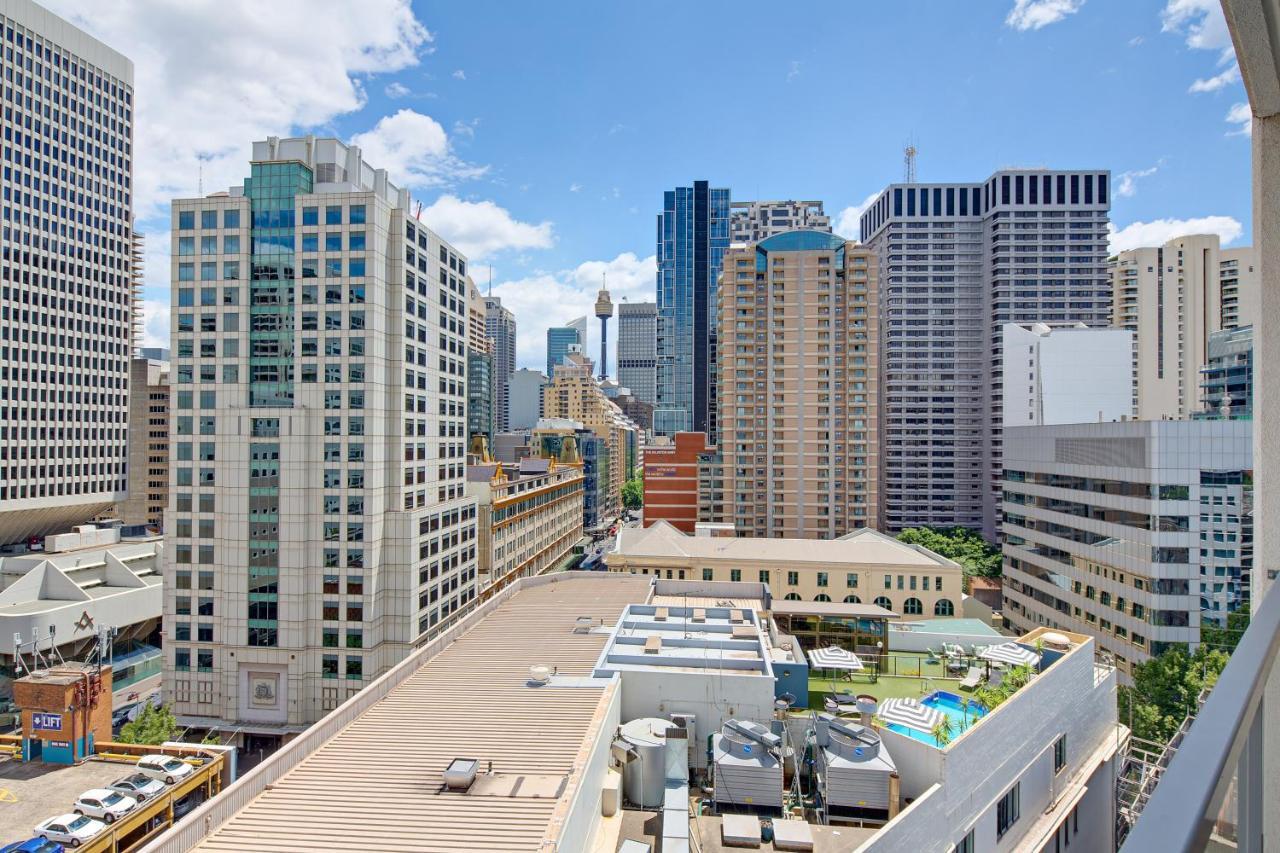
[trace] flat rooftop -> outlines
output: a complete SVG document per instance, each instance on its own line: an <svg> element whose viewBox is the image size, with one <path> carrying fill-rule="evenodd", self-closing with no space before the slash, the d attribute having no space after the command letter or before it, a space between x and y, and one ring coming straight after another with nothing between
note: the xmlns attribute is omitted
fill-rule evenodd
<svg viewBox="0 0 1280 853"><path fill-rule="evenodd" d="M73 802L85 791L106 786L137 771L131 764L93 759L78 765L54 765L37 761L26 763L5 757L0 759L0 826L7 842L28 838L36 825L46 819L72 811Z"/></svg>
<svg viewBox="0 0 1280 853"><path fill-rule="evenodd" d="M382 851L509 850L539 851L575 787L574 772L586 745L604 722L602 701L612 682L588 679L609 634L576 631L582 616L611 626L627 604L646 599L648 579L601 574L547 576L523 583L452 642L404 675L388 673L389 691L329 737L309 744L307 733L236 783L247 793L253 790L254 775L279 759L298 762L264 790L259 777L256 794L195 846L204 851L273 851L374 849ZM482 770L492 761L496 784L483 786L478 781L468 793L441 793L442 773L454 758L479 758ZM555 666L558 678L572 686L529 687L530 666ZM208 809L244 796L233 787L204 806ZM364 692L379 690L377 681Z"/></svg>
<svg viewBox="0 0 1280 853"><path fill-rule="evenodd" d="M750 608L702 607L647 604L633 604L623 613L596 666L596 675L603 675L617 671L655 669L677 669L685 671L732 672L739 675L756 675L772 677L769 650L754 610Z"/></svg>

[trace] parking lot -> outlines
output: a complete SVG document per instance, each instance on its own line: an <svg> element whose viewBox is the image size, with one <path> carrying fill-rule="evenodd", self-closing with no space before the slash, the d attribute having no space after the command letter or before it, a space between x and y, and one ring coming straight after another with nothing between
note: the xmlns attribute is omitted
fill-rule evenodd
<svg viewBox="0 0 1280 853"><path fill-rule="evenodd" d="M86 790L107 785L134 771L131 764L98 760L91 760L80 765L61 766L32 762L27 764L7 758L0 758L0 846L31 837L33 827L47 818L71 811L73 801Z"/></svg>

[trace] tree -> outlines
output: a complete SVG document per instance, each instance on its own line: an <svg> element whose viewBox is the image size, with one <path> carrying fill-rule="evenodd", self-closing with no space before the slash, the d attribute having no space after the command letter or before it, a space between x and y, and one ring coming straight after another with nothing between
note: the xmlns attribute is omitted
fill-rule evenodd
<svg viewBox="0 0 1280 853"><path fill-rule="evenodd" d="M180 728L169 704L157 708L147 701L141 705L138 715L123 727L117 739L121 743L156 745L175 739Z"/></svg>
<svg viewBox="0 0 1280 853"><path fill-rule="evenodd" d="M919 545L957 562L964 568L966 574L998 578L1001 574L1001 553L998 547L984 539L980 534L967 528L957 526L950 528L919 527L906 529L899 533L897 538L904 543Z"/></svg>
<svg viewBox="0 0 1280 853"><path fill-rule="evenodd" d="M1133 666L1133 686L1119 686L1118 697L1120 722L1130 727L1135 737L1164 744L1172 738L1188 714L1195 710L1198 697L1202 690L1215 684L1228 659L1227 652L1202 643L1193 655L1179 648L1169 650L1152 659Z"/></svg>
<svg viewBox="0 0 1280 853"><path fill-rule="evenodd" d="M939 747L945 746L952 740L953 732L953 725L949 718L944 716L932 729L930 733L935 739Z"/></svg>
<svg viewBox="0 0 1280 853"><path fill-rule="evenodd" d="M1225 628L1210 620L1203 621L1201 628L1201 643L1212 649L1218 649L1229 654L1233 652L1242 635L1249 625L1250 617L1249 605L1246 603L1238 610L1227 615Z"/></svg>
<svg viewBox="0 0 1280 853"><path fill-rule="evenodd" d="M643 482L639 477L626 481L622 489L622 498L624 507L629 510L640 509L643 504Z"/></svg>

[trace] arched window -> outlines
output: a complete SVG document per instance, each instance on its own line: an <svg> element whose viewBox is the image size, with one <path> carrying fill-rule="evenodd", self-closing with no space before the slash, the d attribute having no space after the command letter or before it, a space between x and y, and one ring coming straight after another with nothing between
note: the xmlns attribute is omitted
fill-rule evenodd
<svg viewBox="0 0 1280 853"><path fill-rule="evenodd" d="M940 617L949 617L954 615L954 608L952 602L948 599L939 599L936 603L934 609L934 615Z"/></svg>
<svg viewBox="0 0 1280 853"><path fill-rule="evenodd" d="M890 610L892 610L892 604L888 597L880 596L874 600L874 604L879 607Z"/></svg>
<svg viewBox="0 0 1280 853"><path fill-rule="evenodd" d="M844 603L859 604L861 603L860 598L855 595L848 595L843 599Z"/></svg>
<svg viewBox="0 0 1280 853"><path fill-rule="evenodd" d="M905 615L922 615L923 611L923 604L918 598L912 597L905 600L903 611Z"/></svg>
<svg viewBox="0 0 1280 853"><path fill-rule="evenodd" d="M831 602L831 597L826 594L819 594L813 599L817 602Z"/></svg>
<svg viewBox="0 0 1280 853"><path fill-rule="evenodd" d="M783 600L796 601L801 600L801 596L797 593L787 593Z"/></svg>

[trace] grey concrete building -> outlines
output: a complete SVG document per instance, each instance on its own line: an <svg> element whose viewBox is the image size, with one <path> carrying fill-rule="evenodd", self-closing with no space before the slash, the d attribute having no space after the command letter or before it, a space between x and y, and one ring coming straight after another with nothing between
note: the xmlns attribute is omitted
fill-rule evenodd
<svg viewBox="0 0 1280 853"><path fill-rule="evenodd" d="M509 423L509 430L525 430L532 429L542 415L542 387L549 381L547 376L539 371L527 368L523 368L512 373L509 383L510 412Z"/></svg>
<svg viewBox="0 0 1280 853"><path fill-rule="evenodd" d="M493 363L492 380L494 432L510 429L511 397L510 386L511 376L515 369L517 337L517 324L513 313L502 305L500 298L490 296L484 298L486 333L493 345Z"/></svg>
<svg viewBox="0 0 1280 853"><path fill-rule="evenodd" d="M830 217L824 213L823 202L815 200L770 200L766 201L730 201L730 237L732 243L753 243L782 232L801 229L831 232Z"/></svg>
<svg viewBox="0 0 1280 853"><path fill-rule="evenodd" d="M656 404L656 361L657 309L655 303L633 303L621 302L617 308L617 373L619 385L628 388L637 399L650 405Z"/></svg>

